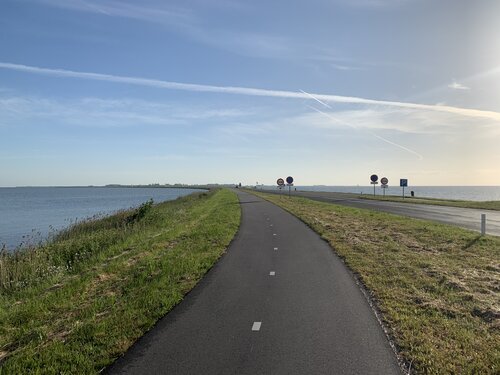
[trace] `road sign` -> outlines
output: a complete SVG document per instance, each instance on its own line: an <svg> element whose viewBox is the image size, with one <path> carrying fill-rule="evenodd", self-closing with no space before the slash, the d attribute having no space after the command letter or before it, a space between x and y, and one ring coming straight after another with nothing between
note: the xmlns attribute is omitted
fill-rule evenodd
<svg viewBox="0 0 500 375"><path fill-rule="evenodd" d="M402 194L404 200L405 197L405 187L409 186L408 185L408 179L400 179L400 187L402 187Z"/></svg>
<svg viewBox="0 0 500 375"><path fill-rule="evenodd" d="M382 182L382 181L384 181L384 178L381 180L382 184L381 183L381 187L383 190L383 195L385 198L385 189L389 188L388 187L388 185L387 184ZM388 181L385 177L385 180L387 180L387 183Z"/></svg>
<svg viewBox="0 0 500 375"><path fill-rule="evenodd" d="M387 185L388 183L388 179L385 177L384 176L381 180L381 184L383 185Z"/></svg>
<svg viewBox="0 0 500 375"><path fill-rule="evenodd" d="M378 184L378 176L376 174L372 174L370 177L371 182L369 182L373 185L374 189L373 195L375 196L376 192L375 194L375 185Z"/></svg>
<svg viewBox="0 0 500 375"><path fill-rule="evenodd" d="M281 178L280 177L277 181L277 185L279 186L283 186L285 184L283 179Z"/></svg>
<svg viewBox="0 0 500 375"><path fill-rule="evenodd" d="M288 184L292 184L294 180L293 177L289 176L286 178L286 181Z"/></svg>

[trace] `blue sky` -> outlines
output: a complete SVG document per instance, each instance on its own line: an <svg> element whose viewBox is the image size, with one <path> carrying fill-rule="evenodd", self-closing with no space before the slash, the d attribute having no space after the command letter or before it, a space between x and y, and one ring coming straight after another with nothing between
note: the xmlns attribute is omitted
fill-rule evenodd
<svg viewBox="0 0 500 375"><path fill-rule="evenodd" d="M414 185L500 185L500 30L498 1L356 0L266 1L196 0L177 1L43 0L4 0L0 2L0 186L39 185L84 185L156 183L274 183L277 178L293 175L298 185L326 184L333 185L368 184L370 174L386 175L392 183L405 176Z"/></svg>

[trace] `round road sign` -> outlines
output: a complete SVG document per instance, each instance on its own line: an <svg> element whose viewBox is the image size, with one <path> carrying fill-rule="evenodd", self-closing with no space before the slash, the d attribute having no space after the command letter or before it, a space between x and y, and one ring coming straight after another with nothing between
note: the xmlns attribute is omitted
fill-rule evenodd
<svg viewBox="0 0 500 375"><path fill-rule="evenodd" d="M376 174L372 174L370 178L372 182L377 182L378 180L378 176Z"/></svg>
<svg viewBox="0 0 500 375"><path fill-rule="evenodd" d="M289 176L286 178L286 181L288 184L292 184L294 180L293 177Z"/></svg>
<svg viewBox="0 0 500 375"><path fill-rule="evenodd" d="M277 181L277 185L279 186L283 186L284 184L284 180L281 178L280 177Z"/></svg>
<svg viewBox="0 0 500 375"><path fill-rule="evenodd" d="M384 176L381 180L381 184L383 185L387 185L388 183L388 179L385 177Z"/></svg>

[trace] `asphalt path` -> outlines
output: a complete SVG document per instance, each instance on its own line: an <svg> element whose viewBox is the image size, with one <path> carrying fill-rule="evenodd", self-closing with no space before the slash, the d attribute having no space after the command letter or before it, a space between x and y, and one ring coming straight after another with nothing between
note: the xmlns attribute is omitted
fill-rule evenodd
<svg viewBox="0 0 500 375"><path fill-rule="evenodd" d="M242 209L242 220L240 229L227 252L180 304L162 319L123 356L106 371L111 374L392 374L400 374L396 357L375 315L352 275L326 242L299 220L275 205L247 193L238 192Z"/></svg>
<svg viewBox="0 0 500 375"><path fill-rule="evenodd" d="M422 204L406 203L372 200L353 197L343 193L327 192L293 191L290 193L295 196L300 196L315 200L343 205L352 207L369 209L386 212L403 216L434 221L452 225L476 231L480 231L481 214L486 214L486 233L491 235L500 236L500 211L464 208ZM265 190L264 192L279 194L276 190Z"/></svg>

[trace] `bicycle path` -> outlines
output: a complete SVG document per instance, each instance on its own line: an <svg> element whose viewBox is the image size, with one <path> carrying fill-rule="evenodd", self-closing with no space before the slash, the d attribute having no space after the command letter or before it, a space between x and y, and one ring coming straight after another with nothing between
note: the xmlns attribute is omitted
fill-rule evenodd
<svg viewBox="0 0 500 375"><path fill-rule="evenodd" d="M184 300L162 319L123 356L105 371L110 374L383 374L401 374L396 357L374 314L351 274L325 241L298 219L275 205L247 193L238 191L242 212L242 219L239 231L226 253Z"/></svg>

